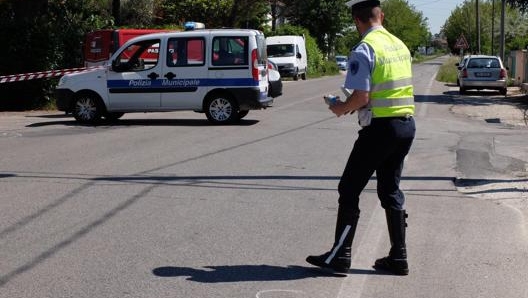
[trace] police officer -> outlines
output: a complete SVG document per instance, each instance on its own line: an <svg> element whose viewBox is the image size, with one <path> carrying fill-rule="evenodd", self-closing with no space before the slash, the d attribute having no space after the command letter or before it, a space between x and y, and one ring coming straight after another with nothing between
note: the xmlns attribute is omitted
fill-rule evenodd
<svg viewBox="0 0 528 298"><path fill-rule="evenodd" d="M404 207L405 197L399 187L404 160L410 149L415 135L414 106L410 52L402 41L387 31L382 25L384 15L377 0L353 0L346 3L351 9L354 22L363 39L353 49L350 55L344 87L354 92L343 101L330 106L331 111L339 116L358 111L359 123L362 127L356 140L338 186L339 204L335 232L335 240L331 249L322 255L310 256L306 259L308 263L339 272L346 272L350 269L351 255L351 247L360 213L358 197L375 171L377 180L377 193L382 206L385 210L391 246L388 255L375 261L374 268L391 272L398 275L407 275L409 271L408 267L405 238L406 214Z"/></svg>

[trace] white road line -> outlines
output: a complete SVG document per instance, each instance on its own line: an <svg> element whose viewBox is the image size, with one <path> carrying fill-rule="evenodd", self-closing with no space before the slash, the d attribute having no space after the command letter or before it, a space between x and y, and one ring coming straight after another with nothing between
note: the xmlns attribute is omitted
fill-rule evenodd
<svg viewBox="0 0 528 298"><path fill-rule="evenodd" d="M429 96L431 93L431 89L437 75L438 71L437 70L431 78L427 87L426 88L425 92L426 96L425 97L427 102L428 95ZM424 102L420 105L420 109L418 115L421 118L425 117L427 114L428 103L426 102Z"/></svg>
<svg viewBox="0 0 528 298"><path fill-rule="evenodd" d="M355 251L352 251L353 256L352 261L352 270L373 270L372 267L376 258L381 256L376 256L377 249L386 229L385 219L383 209L377 206L373 209L365 234L359 239L354 239L360 240ZM340 290L336 298L357 298L361 297L365 281L370 274L365 273L351 274L347 275L342 282Z"/></svg>

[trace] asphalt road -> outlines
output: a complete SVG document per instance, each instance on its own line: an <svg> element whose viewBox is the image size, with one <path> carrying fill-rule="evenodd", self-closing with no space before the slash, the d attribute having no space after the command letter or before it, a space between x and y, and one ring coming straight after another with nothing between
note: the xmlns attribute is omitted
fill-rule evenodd
<svg viewBox="0 0 528 298"><path fill-rule="evenodd" d="M284 93L270 109L251 112L239 126L210 126L204 115L191 112L128 114L115 125L81 126L62 114L54 112L5 113L0 116L0 298L37 297L231 297L279 298L434 297L528 297L528 227L526 222L527 184L526 174L528 131L525 127L506 125L451 113L460 100L451 88L433 79L444 58L415 66L415 77L417 137L405 167L402 185L407 198L410 276L402 277L383 274L372 269L373 260L388 253L389 246L383 212L377 201L374 178L367 187L361 201L362 214L353 247L353 260L350 274L339 276L319 271L303 261L307 255L325 252L332 242L337 202L337 182L359 129L356 116L334 117L323 103L322 94L337 93L344 77L339 76L284 83ZM471 94L473 101L486 98L488 94Z"/></svg>

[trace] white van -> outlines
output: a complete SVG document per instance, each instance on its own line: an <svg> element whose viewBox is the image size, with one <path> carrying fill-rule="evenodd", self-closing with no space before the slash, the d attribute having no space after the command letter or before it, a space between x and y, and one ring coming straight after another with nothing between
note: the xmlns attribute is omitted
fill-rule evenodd
<svg viewBox="0 0 528 298"><path fill-rule="evenodd" d="M274 62L278 67L281 77L293 77L294 80L298 80L299 76L304 80L306 79L307 65L307 58L305 40L303 36L283 35L285 36L272 36L266 38L268 59Z"/></svg>
<svg viewBox="0 0 528 298"><path fill-rule="evenodd" d="M210 121L218 124L235 122L247 115L249 110L267 108L274 99L268 96L268 81L265 37L261 31L241 29L212 29L191 31L157 33L140 36L130 40L114 53L110 59L111 65L82 73L65 75L60 80L56 89L57 108L62 111L71 112L78 122L92 123L103 117L109 120L114 120L129 112L142 112L188 110L204 112Z"/></svg>

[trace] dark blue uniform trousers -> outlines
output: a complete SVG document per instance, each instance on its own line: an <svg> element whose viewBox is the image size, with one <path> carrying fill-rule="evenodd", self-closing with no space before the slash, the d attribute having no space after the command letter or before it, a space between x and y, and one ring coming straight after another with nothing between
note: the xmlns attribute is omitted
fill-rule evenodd
<svg viewBox="0 0 528 298"><path fill-rule="evenodd" d="M339 204L346 209L359 212L359 196L375 171L377 179L377 192L383 209L404 210L405 197L399 186L405 157L408 153L414 139L416 127L413 117L398 117L396 118L373 118L371 124L361 129L350 155L339 184Z"/></svg>

